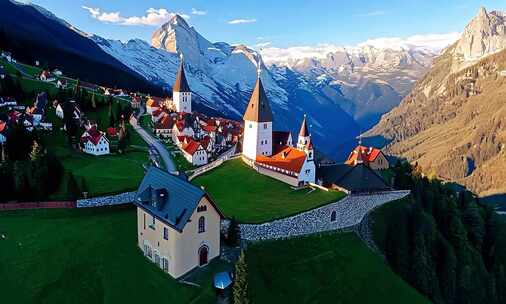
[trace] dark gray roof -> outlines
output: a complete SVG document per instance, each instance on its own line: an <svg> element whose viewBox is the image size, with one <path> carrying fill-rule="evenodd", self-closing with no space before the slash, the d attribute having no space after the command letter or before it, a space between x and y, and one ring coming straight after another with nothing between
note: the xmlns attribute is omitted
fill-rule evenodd
<svg viewBox="0 0 506 304"><path fill-rule="evenodd" d="M352 166L345 164L336 164L332 165L319 167L317 171L318 179L323 181L324 185L328 186L332 184L352 192L368 192L388 190L391 188L384 180L384 179L368 166L364 164L357 164L356 166Z"/></svg>
<svg viewBox="0 0 506 304"><path fill-rule="evenodd" d="M265 92L260 78L258 78L245 112L243 118L245 120L259 122L273 122L273 117L272 113L267 96Z"/></svg>
<svg viewBox="0 0 506 304"><path fill-rule="evenodd" d="M171 174L156 167L150 167L147 172L139 187L134 204L143 209L165 223L177 230L182 231L195 209L200 201L206 194L202 189L187 182L178 177Z"/></svg>

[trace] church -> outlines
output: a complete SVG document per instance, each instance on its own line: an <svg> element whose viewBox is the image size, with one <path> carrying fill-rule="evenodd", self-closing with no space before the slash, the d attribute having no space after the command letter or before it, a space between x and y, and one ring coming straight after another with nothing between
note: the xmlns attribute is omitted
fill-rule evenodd
<svg viewBox="0 0 506 304"><path fill-rule="evenodd" d="M316 175L316 167L314 157L314 151L309 130L306 116L304 116L301 127L299 132L296 147L291 141L291 134L288 132L273 132L273 116L266 93L265 93L260 76L258 78L249 102L243 117L244 123L243 148L242 160L260 173L271 177L296 187L301 187L311 183L315 183Z"/></svg>

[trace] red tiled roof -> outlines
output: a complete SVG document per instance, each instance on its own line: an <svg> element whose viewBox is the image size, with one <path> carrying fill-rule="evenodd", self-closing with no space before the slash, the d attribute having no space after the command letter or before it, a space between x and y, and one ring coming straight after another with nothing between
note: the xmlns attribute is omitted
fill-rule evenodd
<svg viewBox="0 0 506 304"><path fill-rule="evenodd" d="M110 128L107 128L107 134L111 137L115 137L117 134L118 133L116 128L112 127L108 127Z"/></svg>
<svg viewBox="0 0 506 304"><path fill-rule="evenodd" d="M174 121L170 115L165 115L155 126L156 129L169 129L173 127L174 123Z"/></svg>
<svg viewBox="0 0 506 304"><path fill-rule="evenodd" d="M217 128L215 127L217 126L209 125L210 124L207 125L202 127L203 130L207 132L215 132Z"/></svg>
<svg viewBox="0 0 506 304"><path fill-rule="evenodd" d="M207 150L208 147L210 142L210 138L211 137L207 136L203 138L200 142L203 148Z"/></svg>
<svg viewBox="0 0 506 304"><path fill-rule="evenodd" d="M148 107L159 107L162 100L162 98L156 97L151 97L147 100L146 105Z"/></svg>
<svg viewBox="0 0 506 304"><path fill-rule="evenodd" d="M367 147L359 145L351 152L348 158L345 163L348 164L353 164L357 161L359 157L366 163L374 162L378 156L382 153L380 149L375 148L371 147Z"/></svg>
<svg viewBox="0 0 506 304"><path fill-rule="evenodd" d="M303 165L306 158L306 154L302 151L295 148L286 146L275 154L269 157L263 156L257 156L256 160L258 163L278 168L297 173L299 173Z"/></svg>
<svg viewBox="0 0 506 304"><path fill-rule="evenodd" d="M198 150L201 145L200 143L192 139L189 139L187 143L182 145L182 149L189 154L192 155Z"/></svg>
<svg viewBox="0 0 506 304"><path fill-rule="evenodd" d="M103 132L97 130L95 126L93 126L81 136L81 142L91 141L94 145L97 145L104 134Z"/></svg>
<svg viewBox="0 0 506 304"><path fill-rule="evenodd" d="M0 121L0 133L4 131L6 127L6 122L5 122L1 120Z"/></svg>
<svg viewBox="0 0 506 304"><path fill-rule="evenodd" d="M152 112L152 116L157 117L163 113L163 110L159 108L158 108Z"/></svg>

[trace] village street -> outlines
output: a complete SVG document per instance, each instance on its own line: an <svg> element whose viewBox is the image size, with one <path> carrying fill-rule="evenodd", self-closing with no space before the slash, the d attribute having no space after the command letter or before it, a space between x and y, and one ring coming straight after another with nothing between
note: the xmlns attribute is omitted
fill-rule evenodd
<svg viewBox="0 0 506 304"><path fill-rule="evenodd" d="M165 167L168 172L178 172L177 168L172 159L170 155L170 152L166 149L164 145L160 143L157 139L152 136L147 132L139 125L136 117L132 116L130 119L130 123L134 129L148 145L152 146L159 152L160 156L165 164ZM144 114L144 109L142 106L138 115L136 116L139 117Z"/></svg>

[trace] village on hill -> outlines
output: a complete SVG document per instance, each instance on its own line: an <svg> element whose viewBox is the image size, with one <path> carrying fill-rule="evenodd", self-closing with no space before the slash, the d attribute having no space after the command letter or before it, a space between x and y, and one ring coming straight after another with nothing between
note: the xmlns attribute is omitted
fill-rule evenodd
<svg viewBox="0 0 506 304"><path fill-rule="evenodd" d="M168 276L159 277L177 299L185 299L186 288L192 290L189 294L211 299L209 283L219 300L230 301L232 296L247 297L248 287L244 283L249 271L258 276L260 258L274 261L275 253L291 245L298 254L312 255L316 252L300 249L300 242L310 242L324 248L326 243L336 244L334 249L345 245L351 250L344 255L366 254L367 258L354 263L371 263L368 271L380 271L388 279L378 283L399 288L402 297L423 301L421 297L410 289L373 257L364 243L371 242L368 230L362 228L371 213L381 221L383 216L378 210L405 202L410 192L404 191L394 172L402 167L391 168L388 157L378 148L362 146L361 138L343 163L319 159L318 144L311 137L311 116L298 117L300 127L297 133L286 130L273 130L274 115L264 88L260 70L241 121L207 115L193 110L192 93L181 61L171 97L159 97L103 87L65 77L62 71L43 69L19 63L9 54L10 58L3 57L0 104L0 141L4 166L24 153L33 171L15 172L15 180L5 176L0 178L14 185L14 191L6 196L10 201L1 209L54 208L63 215L74 210L83 210L90 217L102 221L119 221L130 228L125 232L129 242L111 242L106 244L128 251L128 259L135 262L140 269L149 269L151 263ZM86 246L102 242L101 238L87 237ZM35 187L44 179L52 180L42 191ZM16 237L11 230L1 235L6 240ZM106 266L125 268L124 262L117 261ZM337 267L357 268L359 264L342 265ZM316 259L317 266L326 264L325 259ZM246 270L247 265L257 265L257 269ZM68 230L68 237L75 238L75 232ZM387 294L382 293L377 296L388 298ZM135 212L127 206L135 205ZM339 231L355 231L347 234Z"/></svg>

